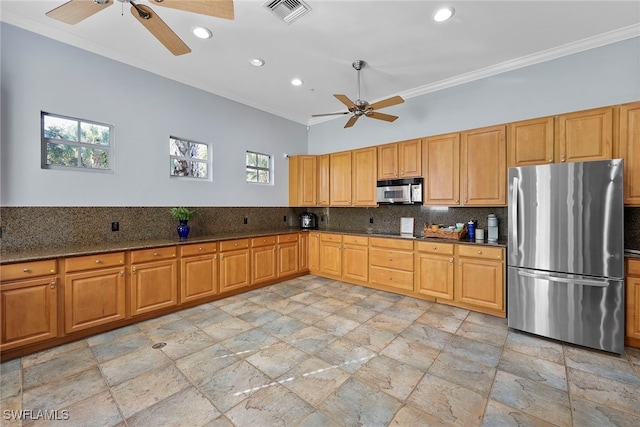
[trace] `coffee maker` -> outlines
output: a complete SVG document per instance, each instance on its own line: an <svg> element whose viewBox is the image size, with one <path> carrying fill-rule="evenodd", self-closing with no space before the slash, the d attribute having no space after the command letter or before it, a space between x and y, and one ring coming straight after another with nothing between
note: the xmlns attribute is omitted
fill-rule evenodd
<svg viewBox="0 0 640 427"><path fill-rule="evenodd" d="M300 214L300 225L301 229L316 229L318 228L317 217L315 214L307 212Z"/></svg>

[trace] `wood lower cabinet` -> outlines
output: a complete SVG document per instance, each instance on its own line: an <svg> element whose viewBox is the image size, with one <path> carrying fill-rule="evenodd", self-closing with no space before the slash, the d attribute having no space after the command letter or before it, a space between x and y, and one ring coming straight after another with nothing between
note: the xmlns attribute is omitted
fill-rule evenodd
<svg viewBox="0 0 640 427"><path fill-rule="evenodd" d="M251 272L250 268L251 262L251 256L249 246L249 239L239 239L220 242L220 256L219 271L220 277L219 281L220 287L220 292L224 292L248 287L251 283Z"/></svg>
<svg viewBox="0 0 640 427"><path fill-rule="evenodd" d="M309 262L310 258L309 251L309 241L310 233L306 232L301 232L299 235L299 247L298 245L299 253L299 273L305 273L309 271Z"/></svg>
<svg viewBox="0 0 640 427"><path fill-rule="evenodd" d="M218 266L217 243L213 242L184 245L180 247L180 303L188 302L214 296L218 293Z"/></svg>
<svg viewBox="0 0 640 427"><path fill-rule="evenodd" d="M320 273L332 276L341 276L342 272L342 235L326 233L320 233L319 270Z"/></svg>
<svg viewBox="0 0 640 427"><path fill-rule="evenodd" d="M176 258L176 246L151 249L132 251L131 256L130 312L132 316L150 312L161 309L178 305L178 262Z"/></svg>
<svg viewBox="0 0 640 427"><path fill-rule="evenodd" d="M370 283L381 286L405 290L412 291L414 287L414 264L413 241L396 239L372 237L370 241L369 258L370 256L369 269L369 273Z"/></svg>
<svg viewBox="0 0 640 427"><path fill-rule="evenodd" d="M563 114L556 117L555 144L556 162L575 162L595 160L603 160L612 158L613 150L613 125L614 107L599 108Z"/></svg>
<svg viewBox="0 0 640 427"><path fill-rule="evenodd" d="M462 245L456 245L456 255L454 301L465 307L478 311L505 317L506 313L504 296L505 280L504 249L473 245Z"/></svg>
<svg viewBox="0 0 640 427"><path fill-rule="evenodd" d="M277 278L283 278L297 274L299 270L299 250L298 233L293 234L277 235Z"/></svg>
<svg viewBox="0 0 640 427"><path fill-rule="evenodd" d="M251 283L258 284L275 280L278 276L277 271L277 250L276 246L277 240L277 236L265 236L251 239Z"/></svg>
<svg viewBox="0 0 640 427"><path fill-rule="evenodd" d="M58 294L58 280L56 275L3 283L0 286L0 320L1 324L0 351L4 351L48 340L58 336L57 328L58 312L57 298ZM14 265L21 270L28 267L26 262Z"/></svg>
<svg viewBox="0 0 640 427"><path fill-rule="evenodd" d="M624 159L624 204L630 206L640 206L640 102L621 105L619 109L619 153L615 153L615 157L620 157Z"/></svg>
<svg viewBox="0 0 640 427"><path fill-rule="evenodd" d="M506 194L507 186L506 137L506 125L499 125L462 132L461 137L461 154L460 179L462 204L466 206L506 206L507 202Z"/></svg>
<svg viewBox="0 0 640 427"><path fill-rule="evenodd" d="M64 303L65 333L70 333L109 323L126 318L126 281L125 252L118 252L95 255L75 257L65 259L64 296Z"/></svg>
<svg viewBox="0 0 640 427"><path fill-rule="evenodd" d="M640 259L626 259L626 287L625 291L626 295L626 317L625 340L625 344L633 347L640 348Z"/></svg>
<svg viewBox="0 0 640 427"><path fill-rule="evenodd" d="M312 273L320 273L320 232L309 232L309 271Z"/></svg>
<svg viewBox="0 0 640 427"><path fill-rule="evenodd" d="M353 281L362 282L368 282L369 251L369 241L368 237L351 235L343 235L342 277Z"/></svg>
<svg viewBox="0 0 640 427"><path fill-rule="evenodd" d="M431 242L416 242L416 269L415 292L420 294L450 301L454 299L454 244Z"/></svg>

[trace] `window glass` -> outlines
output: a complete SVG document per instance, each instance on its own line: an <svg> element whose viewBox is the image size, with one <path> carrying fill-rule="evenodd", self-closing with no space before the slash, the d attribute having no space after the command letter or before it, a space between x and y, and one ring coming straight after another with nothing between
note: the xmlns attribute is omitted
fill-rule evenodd
<svg viewBox="0 0 640 427"><path fill-rule="evenodd" d="M188 177L205 179L209 179L209 145L180 138L170 137L170 142L169 146L170 152L170 175L176 177Z"/></svg>
<svg viewBox="0 0 640 427"><path fill-rule="evenodd" d="M271 183L272 168L271 157L270 155L248 151L246 153L246 181L250 182L267 184Z"/></svg>

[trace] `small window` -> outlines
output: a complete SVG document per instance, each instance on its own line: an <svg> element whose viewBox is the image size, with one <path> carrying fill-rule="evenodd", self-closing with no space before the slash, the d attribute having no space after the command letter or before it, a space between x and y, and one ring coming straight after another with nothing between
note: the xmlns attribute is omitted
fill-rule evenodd
<svg viewBox="0 0 640 427"><path fill-rule="evenodd" d="M209 179L209 146L206 144L183 139L179 139L174 137L170 137L170 175L176 177L187 177L205 179Z"/></svg>
<svg viewBox="0 0 640 427"><path fill-rule="evenodd" d="M246 154L246 181L255 183L270 184L271 182L271 172L272 168L270 155L247 151Z"/></svg>
<svg viewBox="0 0 640 427"><path fill-rule="evenodd" d="M67 117L41 112L42 142L42 168L61 169L76 169L100 171L112 171L112 142L113 126L76 118Z"/></svg>

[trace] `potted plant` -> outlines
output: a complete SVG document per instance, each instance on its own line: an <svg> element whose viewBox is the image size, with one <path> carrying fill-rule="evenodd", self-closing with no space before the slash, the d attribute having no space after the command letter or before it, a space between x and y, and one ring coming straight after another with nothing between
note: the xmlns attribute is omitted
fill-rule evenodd
<svg viewBox="0 0 640 427"><path fill-rule="evenodd" d="M197 215L197 211L189 209L185 207L175 207L168 210L174 218L178 220L180 224L178 225L177 230L179 236L181 240L186 239L190 231L190 227L187 222L196 215Z"/></svg>

